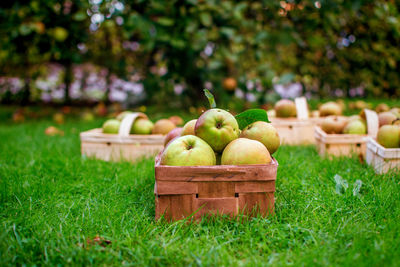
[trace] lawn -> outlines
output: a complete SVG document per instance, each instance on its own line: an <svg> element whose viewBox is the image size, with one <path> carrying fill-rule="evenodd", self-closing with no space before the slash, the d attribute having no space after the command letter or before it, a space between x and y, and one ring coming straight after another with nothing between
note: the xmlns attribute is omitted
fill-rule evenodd
<svg viewBox="0 0 400 267"><path fill-rule="evenodd" d="M0 182L1 198L0 265L141 265L209 265L216 266L261 265L284 266L289 265L322 266L398 266L400 259L400 173L376 175L371 167L361 164L357 158L321 159L313 146L281 147L275 156L280 163L276 186L276 215L268 218L255 218L241 221L218 218L205 219L199 223L176 222L172 223L154 221L154 159L144 160L136 164L124 163L110 163L80 157L79 132L101 125L101 119L89 123L70 118L60 128L65 131L65 136L50 137L44 134L45 128L53 124L49 119L16 124L4 119L9 115L0 114ZM337 191L334 176L337 174L347 181L350 187L340 195ZM104 245L86 244L97 235L112 242ZM357 179L362 181L361 191L353 195L353 185Z"/></svg>

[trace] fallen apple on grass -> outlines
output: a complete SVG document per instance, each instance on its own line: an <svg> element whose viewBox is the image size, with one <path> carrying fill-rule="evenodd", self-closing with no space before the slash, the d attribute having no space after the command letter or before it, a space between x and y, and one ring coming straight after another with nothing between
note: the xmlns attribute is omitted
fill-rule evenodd
<svg viewBox="0 0 400 267"><path fill-rule="evenodd" d="M338 103L334 102L333 101L322 104L319 108L319 112L321 117L333 115L341 115L342 113L342 109L340 105Z"/></svg>

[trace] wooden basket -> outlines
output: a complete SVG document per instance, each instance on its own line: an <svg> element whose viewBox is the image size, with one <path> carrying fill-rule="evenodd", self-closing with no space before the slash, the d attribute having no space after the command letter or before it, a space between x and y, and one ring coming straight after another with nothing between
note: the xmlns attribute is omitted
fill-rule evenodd
<svg viewBox="0 0 400 267"><path fill-rule="evenodd" d="M314 134L314 123L310 119L308 110L307 101L305 97L300 97L295 99L296 110L297 114L297 118L271 118L271 123L277 130L282 144L292 145L313 144L315 143Z"/></svg>
<svg viewBox="0 0 400 267"><path fill-rule="evenodd" d="M292 145L315 144L314 131L314 123L309 120L302 120L295 118L271 118L271 123L277 130L282 144Z"/></svg>
<svg viewBox="0 0 400 267"><path fill-rule="evenodd" d="M315 137L317 149L320 156L324 156L328 155L335 156L349 156L353 154L357 154L360 159L363 159L365 155L367 135L343 134L328 134L323 131L319 126L315 126Z"/></svg>
<svg viewBox="0 0 400 267"><path fill-rule="evenodd" d="M373 166L376 173L381 174L386 173L391 170L396 171L400 171L400 148L385 148L378 143L376 141L374 138L370 137L367 141L366 161L369 165Z"/></svg>
<svg viewBox="0 0 400 267"><path fill-rule="evenodd" d="M366 149L366 143L368 136L376 136L377 131L378 127L378 119L377 114L373 111L369 110L365 110L367 118L368 131L368 135L346 134L328 134L322 130L319 126L315 126L314 131L317 149L320 156L350 156L355 153L361 161L365 159Z"/></svg>
<svg viewBox="0 0 400 267"><path fill-rule="evenodd" d="M200 219L203 215L220 214L226 214L234 217L240 213L253 216L257 214L264 216L274 213L274 201L275 183L278 165L278 163L274 158L271 163L266 165L251 165L235 166L229 165L207 166L170 166L160 165L160 155L156 158L155 169L155 185L154 189L155 197L155 219L163 217L168 220L179 220L185 218L191 217L195 219Z"/></svg>
<svg viewBox="0 0 400 267"><path fill-rule="evenodd" d="M107 161L118 161L125 160L133 162L141 158L148 157L153 157L159 153L163 148L165 135L131 135L130 130L133 123L137 118L148 118L144 113L134 113L126 116L121 123L120 129L118 134L107 134L103 133L101 128L98 128L87 131L80 134L81 144L81 154L90 157L95 157L95 158Z"/></svg>

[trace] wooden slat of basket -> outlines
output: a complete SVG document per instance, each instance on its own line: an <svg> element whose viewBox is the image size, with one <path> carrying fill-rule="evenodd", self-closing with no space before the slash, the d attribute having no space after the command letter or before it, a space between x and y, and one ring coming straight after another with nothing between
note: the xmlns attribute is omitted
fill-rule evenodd
<svg viewBox="0 0 400 267"><path fill-rule="evenodd" d="M235 183L233 182L196 182L196 183L198 187L198 198L220 198L231 197L235 197Z"/></svg>
<svg viewBox="0 0 400 267"><path fill-rule="evenodd" d="M198 218L205 215L214 214L225 214L233 216L238 214L239 199L234 197L225 197L221 198L194 198L194 209L196 213L194 217Z"/></svg>
<svg viewBox="0 0 400 267"><path fill-rule="evenodd" d="M235 192L238 193L247 193L266 192L274 192L275 190L275 181L252 182L248 181L246 182L235 182Z"/></svg>
<svg viewBox="0 0 400 267"><path fill-rule="evenodd" d="M228 165L212 166L194 166L190 167L186 166L179 167L173 166L156 165L155 170L156 176L156 181L196 181L200 182L213 181L233 181L254 180L252 181L261 180L275 180L277 165L277 163L274 159L271 164L265 165L259 165L233 166Z"/></svg>
<svg viewBox="0 0 400 267"><path fill-rule="evenodd" d="M274 211L274 205L275 201L273 193L267 193L261 192L259 193L245 193L239 194L239 210L245 214L254 216L258 213L264 216L268 214L272 214Z"/></svg>

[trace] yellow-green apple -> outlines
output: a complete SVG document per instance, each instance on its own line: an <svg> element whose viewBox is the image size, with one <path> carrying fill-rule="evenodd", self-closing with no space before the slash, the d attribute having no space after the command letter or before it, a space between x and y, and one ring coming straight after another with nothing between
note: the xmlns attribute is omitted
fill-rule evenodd
<svg viewBox="0 0 400 267"><path fill-rule="evenodd" d="M269 123L268 123L261 121L257 121L245 127L241 133L240 137L259 141L260 142L266 147L271 155L279 148L280 144L280 139L277 130Z"/></svg>
<svg viewBox="0 0 400 267"><path fill-rule="evenodd" d="M216 159L215 154L212 148L204 141L200 138L192 135L187 135L176 138L168 144L168 145L164 150L161 156L161 165L180 166L208 166L216 164Z"/></svg>
<svg viewBox="0 0 400 267"><path fill-rule="evenodd" d="M288 99L282 99L276 103L274 108L276 115L276 117L285 118L291 117L295 117L297 113L296 108L296 106L294 102Z"/></svg>
<svg viewBox="0 0 400 267"><path fill-rule="evenodd" d="M342 114L342 110L339 104L331 101L321 105L319 108L320 116L324 116L335 115L340 115Z"/></svg>
<svg viewBox="0 0 400 267"><path fill-rule="evenodd" d="M137 118L134 122L131 128L130 133L133 134L137 134L142 135L151 134L153 129L154 125L150 120L143 118Z"/></svg>
<svg viewBox="0 0 400 267"><path fill-rule="evenodd" d="M222 154L221 163L223 165L239 165L262 164L267 164L271 162L271 158L270 154L265 146L260 142L256 140L252 140L247 138L239 138L234 140L227 145Z"/></svg>
<svg viewBox="0 0 400 267"><path fill-rule="evenodd" d="M172 116L168 119L171 121L176 125L179 126L183 124L184 123L183 119L179 116Z"/></svg>
<svg viewBox="0 0 400 267"><path fill-rule="evenodd" d="M377 113L386 112L390 110L390 107L385 103L381 103L377 105L375 109L375 110Z"/></svg>
<svg viewBox="0 0 400 267"><path fill-rule="evenodd" d="M176 128L176 125L171 121L167 119L159 119L154 125L152 132L154 134L160 134L165 135L169 133L172 129Z"/></svg>
<svg viewBox="0 0 400 267"><path fill-rule="evenodd" d="M166 136L164 140L164 146L165 146L172 140L177 137L181 136L182 129L183 129L182 127L178 127L174 129L169 132Z"/></svg>
<svg viewBox="0 0 400 267"><path fill-rule="evenodd" d="M181 136L188 135L195 135L195 128L196 122L197 120L195 119L193 120L191 120L185 124L182 131Z"/></svg>
<svg viewBox="0 0 400 267"><path fill-rule="evenodd" d="M222 152L226 145L235 139L237 139L239 135L239 127L237 122L234 116L225 110L215 108L206 111L198 118L195 127L195 134L209 144L215 152Z"/></svg>
<svg viewBox="0 0 400 267"><path fill-rule="evenodd" d="M117 120L122 121L125 117L125 116L134 113L131 111L124 111L120 113L119 113L117 117L116 118Z"/></svg>
<svg viewBox="0 0 400 267"><path fill-rule="evenodd" d="M343 131L344 134L366 134L367 132L367 128L365 122L364 122L361 120L352 120L347 123Z"/></svg>
<svg viewBox="0 0 400 267"><path fill-rule="evenodd" d="M400 147L400 127L399 127L395 125L385 125L378 129L377 139L378 143L385 147L386 148L396 148Z"/></svg>
<svg viewBox="0 0 400 267"><path fill-rule="evenodd" d="M384 125L392 124L397 118L396 115L391 112L383 112L378 114L379 123L379 127L383 126Z"/></svg>
<svg viewBox="0 0 400 267"><path fill-rule="evenodd" d="M113 134L117 134L119 130L120 125L120 121L119 121L115 119L109 119L104 123L102 127L103 129L103 133Z"/></svg>
<svg viewBox="0 0 400 267"><path fill-rule="evenodd" d="M334 116L328 116L322 121L321 125L321 129L325 132L329 134L338 134L342 133L345 126L347 122L347 119L342 117Z"/></svg>

